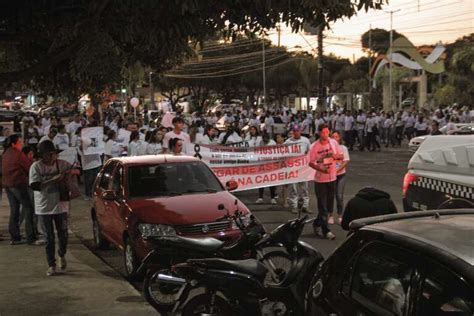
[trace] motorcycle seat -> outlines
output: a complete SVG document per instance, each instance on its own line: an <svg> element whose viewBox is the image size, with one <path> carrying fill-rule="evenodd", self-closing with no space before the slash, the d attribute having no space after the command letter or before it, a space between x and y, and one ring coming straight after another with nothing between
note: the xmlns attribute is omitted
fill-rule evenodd
<svg viewBox="0 0 474 316"><path fill-rule="evenodd" d="M217 258L209 258L205 259L192 259L187 261L210 269L229 270L229 271L238 272L251 275L259 280L263 280L268 272L267 267L257 260L253 259L241 260L228 260Z"/></svg>
<svg viewBox="0 0 474 316"><path fill-rule="evenodd" d="M161 237L152 241L152 242L158 246L176 249L188 249L195 252L214 253L224 246L224 242L215 238L210 237L198 238L191 238L179 236L174 236L170 237Z"/></svg>

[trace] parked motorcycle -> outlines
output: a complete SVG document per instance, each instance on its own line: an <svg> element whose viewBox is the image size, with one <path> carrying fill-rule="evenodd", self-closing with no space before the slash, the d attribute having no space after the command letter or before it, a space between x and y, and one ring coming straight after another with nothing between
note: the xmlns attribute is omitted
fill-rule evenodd
<svg viewBox="0 0 474 316"><path fill-rule="evenodd" d="M157 279L164 284L181 284L180 297L173 311L178 311L182 307L181 315L185 316L196 315L269 315L304 315L304 299L310 284L311 277L316 271L323 259L322 255L310 245L298 239L304 227L307 216L291 221L278 227L259 242L265 243L278 241L282 243L292 258L292 266L283 280L277 284L266 284L264 281L269 269L261 262L255 259L239 260L235 261L217 258L199 259L192 259L172 267L173 274L158 274ZM194 288L204 288L204 294L200 294L187 301L189 293Z"/></svg>
<svg viewBox="0 0 474 316"><path fill-rule="evenodd" d="M218 220L231 220L242 232L241 239L229 246L224 246L224 242L214 238L188 238L179 236L161 237L149 237L145 239L152 250L144 259L138 271L146 271L143 287L144 295L148 302L160 312L172 311L182 293L182 284L177 284L173 282L162 282L158 279L158 275L174 275L168 268L173 264L184 262L191 258L202 258L217 257L232 260L255 258L268 268L266 283L279 283L284 278L292 263L291 257L286 251L273 249L269 251L265 248L279 245L269 240L265 235L265 228L251 215L249 223L245 223L243 215L238 208L232 214L221 204L218 209L224 210L228 213Z"/></svg>

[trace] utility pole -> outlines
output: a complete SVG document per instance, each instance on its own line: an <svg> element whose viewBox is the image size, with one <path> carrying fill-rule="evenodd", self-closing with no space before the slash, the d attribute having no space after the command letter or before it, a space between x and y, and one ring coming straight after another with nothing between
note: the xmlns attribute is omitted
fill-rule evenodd
<svg viewBox="0 0 474 316"><path fill-rule="evenodd" d="M323 89L324 89L323 82L323 30L324 26L320 24L318 31L318 100L317 104L319 109L321 109L323 105L324 92Z"/></svg>
<svg viewBox="0 0 474 316"><path fill-rule="evenodd" d="M263 84L263 105L265 108L267 98L266 91L266 80L265 61L265 41L266 40L262 39L262 66Z"/></svg>
<svg viewBox="0 0 474 316"><path fill-rule="evenodd" d="M389 58L389 94L390 106L393 110L392 93L392 72L393 64L391 58ZM390 47L389 49L391 53L391 51L393 43L393 14L401 10L400 9L396 10L392 10L387 12L390 13Z"/></svg>
<svg viewBox="0 0 474 316"><path fill-rule="evenodd" d="M372 50L371 52L372 46L372 30L371 25L370 23L369 34L369 49L368 66L369 84L369 97L372 91L372 80L370 72L372 67Z"/></svg>
<svg viewBox="0 0 474 316"><path fill-rule="evenodd" d="M152 81L152 76L153 72L151 70L149 73L149 81L150 95L151 109L149 110L155 110L154 95L154 87Z"/></svg>
<svg viewBox="0 0 474 316"><path fill-rule="evenodd" d="M281 39L281 26L279 22L277 26L278 38L278 47L280 47Z"/></svg>

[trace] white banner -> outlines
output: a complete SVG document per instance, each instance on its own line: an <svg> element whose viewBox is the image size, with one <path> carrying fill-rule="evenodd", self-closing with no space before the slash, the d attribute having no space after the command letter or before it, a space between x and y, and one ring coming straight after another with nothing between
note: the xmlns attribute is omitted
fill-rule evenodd
<svg viewBox="0 0 474 316"><path fill-rule="evenodd" d="M237 191L241 191L264 187L295 183L313 180L315 171L308 166L309 162L309 155L301 151L305 148L299 143L294 144L260 147L233 147L209 145L200 145L188 144L185 151L190 155L194 152L194 156L205 162L215 173L223 184L230 180L235 180L239 185Z"/></svg>
<svg viewBox="0 0 474 316"><path fill-rule="evenodd" d="M105 150L105 144L103 138L103 127L90 127L88 128L83 128L81 131L81 137L84 155L103 154Z"/></svg>

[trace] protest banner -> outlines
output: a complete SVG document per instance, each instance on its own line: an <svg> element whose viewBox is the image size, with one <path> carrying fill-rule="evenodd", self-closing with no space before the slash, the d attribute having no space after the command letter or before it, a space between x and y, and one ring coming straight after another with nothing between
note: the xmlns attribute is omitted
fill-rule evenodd
<svg viewBox="0 0 474 316"><path fill-rule="evenodd" d="M294 183L308 181L314 179L314 170L308 166L309 162L309 156L304 151L304 147L301 143L259 147L233 147L209 145L200 145L188 144L185 151L189 154L194 152L194 156L200 159L210 167L223 184L230 180L235 180L240 185L236 191L241 191L264 187Z"/></svg>
<svg viewBox="0 0 474 316"><path fill-rule="evenodd" d="M90 127L88 128L83 128L81 131L81 137L83 148L84 155L99 154L103 154L105 150L105 144L103 138L103 127Z"/></svg>

